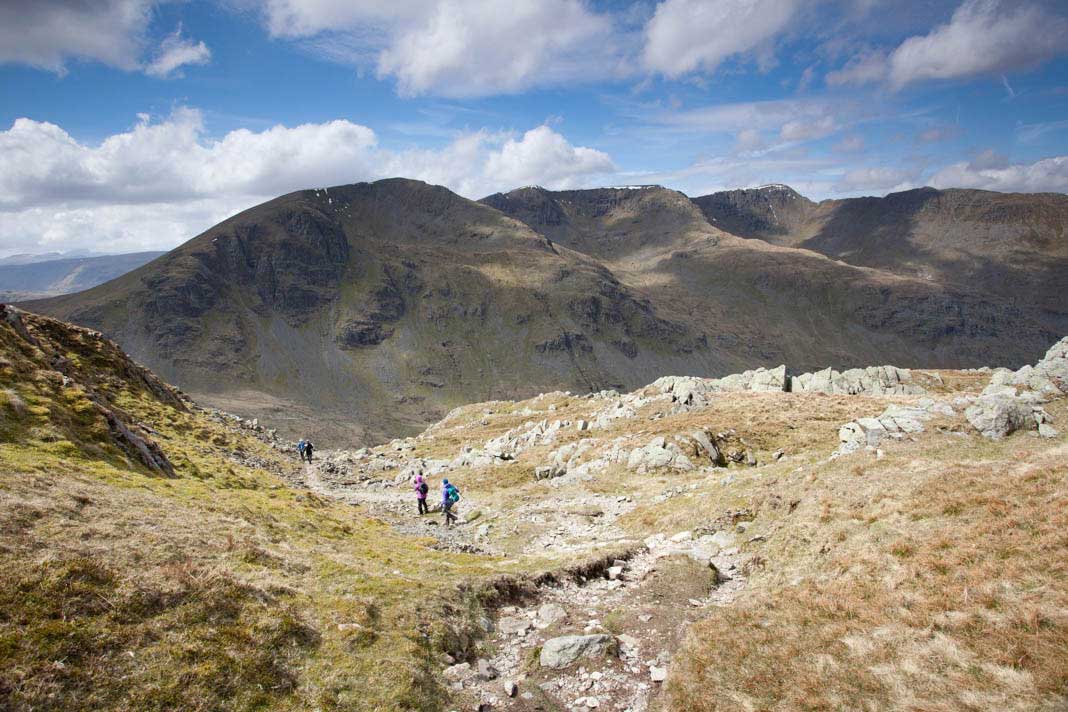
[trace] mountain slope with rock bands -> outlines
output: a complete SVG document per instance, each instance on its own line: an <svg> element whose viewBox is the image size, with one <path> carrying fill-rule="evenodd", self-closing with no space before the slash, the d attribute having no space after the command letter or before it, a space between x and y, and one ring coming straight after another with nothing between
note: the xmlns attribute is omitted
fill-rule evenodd
<svg viewBox="0 0 1068 712"><path fill-rule="evenodd" d="M335 442L377 442L396 433L414 432L457 404L563 388L579 391L636 387L666 373L709 376L786 361L794 371L889 361L910 366L1018 365L1034 358L1068 328L1064 306L1024 293L1010 298L962 279L942 282L883 265L857 266L809 249L739 237L716 227L697 203L677 192L657 187L554 192L531 188L472 202L439 187L394 179L290 194L238 214L142 269L85 292L30 304L31 308L101 330L147 365L207 403L258 416L287 432Z"/></svg>

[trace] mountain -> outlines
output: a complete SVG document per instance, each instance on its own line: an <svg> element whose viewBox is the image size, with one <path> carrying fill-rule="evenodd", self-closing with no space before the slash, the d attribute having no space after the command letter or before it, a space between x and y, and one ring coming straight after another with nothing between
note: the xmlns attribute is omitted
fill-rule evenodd
<svg viewBox="0 0 1068 712"><path fill-rule="evenodd" d="M149 367L208 404L265 418L289 435L308 434L329 442L372 442L416 430L463 402L528 396L556 388L582 392L634 388L664 373L715 376L757 365L787 364L792 371L890 361L906 366L962 367L989 363L1016 365L1032 359L1068 329L1068 313L1024 294L1011 300L964 282L941 283L900 270L851 264L815 250L730 234L684 194L656 186L569 191L526 188L472 202L443 188L401 178L288 194L236 215L148 265L86 292L33 302L27 308L102 330ZM769 206L798 202L783 188Z"/></svg>
<svg viewBox="0 0 1068 712"><path fill-rule="evenodd" d="M710 345L728 369L786 361L792 368L814 368L825 364L854 365L887 357L902 364L959 367L998 359L1017 364L1040 352L1068 328L1068 308L1024 293L1008 300L1003 293L978 288L968 280L932 280L889 264L851 263L838 254L824 254L800 240L787 239L810 222L817 206L786 186L775 185L694 199L658 186L557 192L532 187L490 196L481 201L529 224L533 229L601 259L623 283L646 292L657 307L713 335ZM1052 282L1063 280L1068 271L1052 265Z"/></svg>
<svg viewBox="0 0 1068 712"><path fill-rule="evenodd" d="M147 263L166 253L160 252L140 252L114 255L81 257L66 255L54 259L60 252L47 255L16 255L0 260L0 300L12 301L77 292L106 282Z"/></svg>
<svg viewBox="0 0 1068 712"><path fill-rule="evenodd" d="M40 262L53 261L63 259L71 259L103 256L105 254L86 249L79 249L60 252L36 253L19 253L0 258L0 266L33 264Z"/></svg>
<svg viewBox="0 0 1068 712"><path fill-rule="evenodd" d="M1065 311L1064 295L1068 293L1068 194L1011 194L977 190L920 188L884 196L811 202L785 186L770 186L758 189L721 192L693 199L711 223L740 236L760 239L775 244L812 250L845 262L945 284L959 285L1019 304L1030 304L1057 313Z"/></svg>
<svg viewBox="0 0 1068 712"><path fill-rule="evenodd" d="M713 225L725 231L742 237L763 239L778 244L781 236L792 234L805 224L816 205L787 185L774 184L758 188L724 191L693 198L694 202Z"/></svg>
<svg viewBox="0 0 1068 712"><path fill-rule="evenodd" d="M626 286L598 261L558 245L497 211L434 186L398 179L293 193L240 213L145 267L86 292L33 303L29 307L102 330L166 378L210 403L265 416L291 433L308 432L334 440L375 440L424 425L456 404L556 388L597 390L649 381L658 373L715 366L704 333L658 312L644 295Z"/></svg>

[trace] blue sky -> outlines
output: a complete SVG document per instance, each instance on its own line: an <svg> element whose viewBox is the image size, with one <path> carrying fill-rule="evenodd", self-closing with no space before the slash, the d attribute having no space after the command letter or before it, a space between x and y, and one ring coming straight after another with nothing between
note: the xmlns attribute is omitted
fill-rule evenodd
<svg viewBox="0 0 1068 712"><path fill-rule="evenodd" d="M922 185L1016 191L1068 191L1068 8L1059 2L975 0L752 0L605 2L574 0L238 0L154 2L147 0L0 0L0 254L80 249L111 251L173 247L234 212L290 190L401 175L439 183L472 198L530 183L561 188L656 182L695 196L727 188L786 182L814 199L883 194Z"/></svg>

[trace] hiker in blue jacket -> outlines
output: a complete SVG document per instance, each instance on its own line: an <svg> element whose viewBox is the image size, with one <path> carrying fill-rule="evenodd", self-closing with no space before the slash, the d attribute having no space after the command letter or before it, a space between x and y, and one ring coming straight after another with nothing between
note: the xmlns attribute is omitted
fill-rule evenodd
<svg viewBox="0 0 1068 712"><path fill-rule="evenodd" d="M454 504L461 498L458 489L446 479L443 481L442 498L442 511L445 518L445 526L448 527L453 523L457 521L457 517L451 510Z"/></svg>

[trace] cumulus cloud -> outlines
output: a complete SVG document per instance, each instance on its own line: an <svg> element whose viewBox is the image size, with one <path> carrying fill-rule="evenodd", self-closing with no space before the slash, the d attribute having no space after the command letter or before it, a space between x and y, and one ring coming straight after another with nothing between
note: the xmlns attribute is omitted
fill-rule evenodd
<svg viewBox="0 0 1068 712"><path fill-rule="evenodd" d="M60 73L64 72L67 62L72 59L89 59L128 70L137 69L144 42L144 36L150 17L150 3L146 0L102 0L98 2L71 2L67 0L34 0L30 2L0 2L0 62L17 62Z"/></svg>
<svg viewBox="0 0 1068 712"><path fill-rule="evenodd" d="M553 188L575 187L615 169L608 155L591 148L576 146L548 126L539 126L518 136L508 132L479 131L460 135L442 148L397 151L381 147L373 129L344 120L290 127L276 126L263 131L235 130L218 139L208 139L200 111L182 107L165 120L154 123L143 114L136 125L95 145L81 143L56 124L21 118L0 135L0 233L6 236L0 251L32 250L46 246L139 249L149 247L170 247L238 210L292 190L401 175L444 185L472 198L525 183L537 183Z"/></svg>
<svg viewBox="0 0 1068 712"><path fill-rule="evenodd" d="M563 188L576 187L581 179L592 174L604 174L614 171L615 167L608 155L595 149L573 146L562 136L546 126L540 126L525 133L521 140L509 139L496 151L490 154L486 164L486 172L497 180L511 185L528 184L538 184Z"/></svg>
<svg viewBox="0 0 1068 712"><path fill-rule="evenodd" d="M622 71L611 18L591 11L581 0L515 0L504 6L494 0L419 0L355 3L345 0L266 0L263 7L268 29L275 36L310 40L307 45L335 60L372 66L380 77L394 78L402 95L433 94L458 97L517 92L532 87L553 85L570 81L592 81Z"/></svg>
<svg viewBox="0 0 1068 712"><path fill-rule="evenodd" d="M198 42L182 39L181 27L162 41L154 60L145 66L145 72L150 75L160 77L165 77L170 75L176 70L185 65L200 65L207 64L211 58L211 52L203 41Z"/></svg>
<svg viewBox="0 0 1068 712"><path fill-rule="evenodd" d="M715 2L700 0L664 0L657 7L654 15L645 28L643 63L649 69L673 78L697 70L711 72L727 58L760 49L785 29L799 4L796 0L722 0Z"/></svg>
<svg viewBox="0 0 1068 712"><path fill-rule="evenodd" d="M1010 71L1034 66L1068 49L1068 20L1048 13L1040 7L1017 3L1002 3L995 0L970 0L959 7L948 24L940 26L927 35L909 38L895 50L889 61L889 79L892 86L899 87L923 79L950 79Z"/></svg>
<svg viewBox="0 0 1068 712"><path fill-rule="evenodd" d="M916 187L914 181L917 177L914 171L910 171L887 167L866 167L848 171L837 183L836 188L839 193L845 194L863 191L870 191L884 193L910 189Z"/></svg>
<svg viewBox="0 0 1068 712"><path fill-rule="evenodd" d="M829 85L860 84L885 81L894 90L918 81L960 79L983 75L994 75L1033 67L1068 50L1068 18L1050 12L1040 5L1031 3L1003 2L999 0L967 0L956 9L948 23L940 25L927 34L910 37L889 54L871 52L856 56L841 69L828 74L826 80Z"/></svg>
<svg viewBox="0 0 1068 712"><path fill-rule="evenodd" d="M960 187L1012 192L1068 192L1068 156L1055 156L1028 163L1008 164L1002 156L990 151L981 153L974 161L951 164L934 174L930 180L931 185L941 188Z"/></svg>
<svg viewBox="0 0 1068 712"><path fill-rule="evenodd" d="M142 71L150 76L167 77L183 65L206 64L212 55L204 42L196 42L182 38L180 29L164 38L149 60L143 59L151 45L148 34L153 2L149 0L100 0L96 2L72 2L68 0L35 0L31 2L0 2L0 63L15 62L65 75L70 60L90 60L128 71Z"/></svg>

